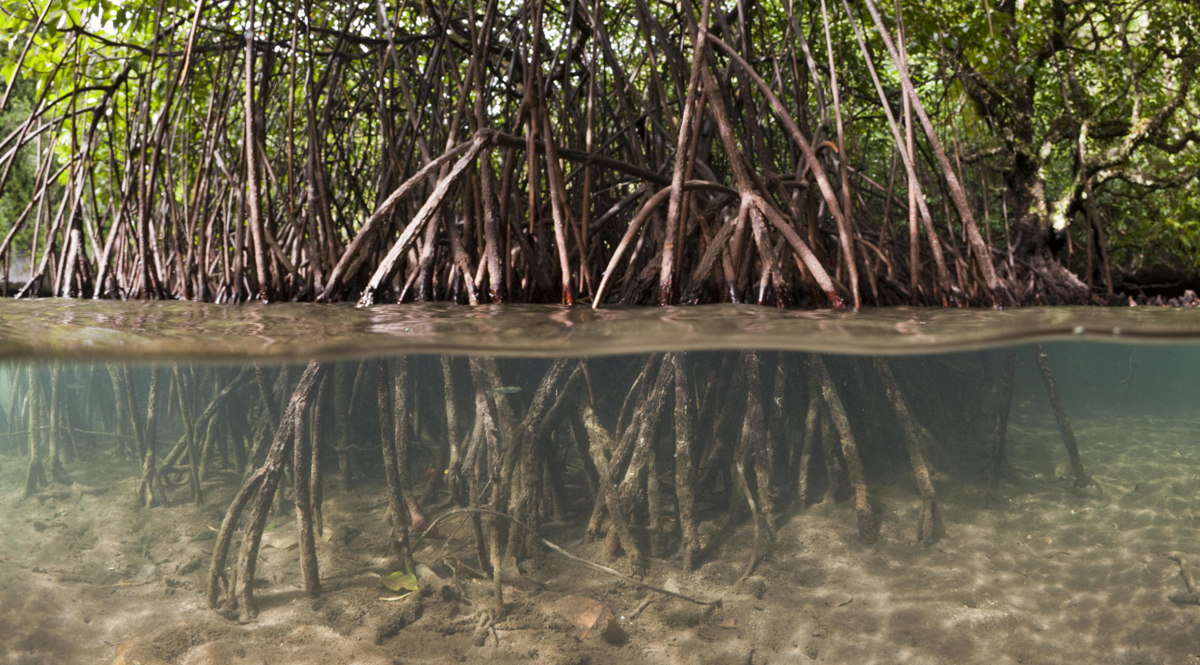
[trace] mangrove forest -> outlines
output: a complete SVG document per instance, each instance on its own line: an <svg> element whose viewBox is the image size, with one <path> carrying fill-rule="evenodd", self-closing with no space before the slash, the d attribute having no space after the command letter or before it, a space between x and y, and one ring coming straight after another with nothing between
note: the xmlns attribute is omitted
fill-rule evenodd
<svg viewBox="0 0 1200 665"><path fill-rule="evenodd" d="M0 258L6 295L176 299L229 303L251 301L665 304L736 302L812 307L906 304L1000 307L1041 304L1124 303L1136 295L1181 292L1200 276L1199 97L1192 88L1200 54L1200 16L1191 2L999 0L883 4L880 0L681 0L425 0L182 2L37 0L4 3L0 16Z"/></svg>

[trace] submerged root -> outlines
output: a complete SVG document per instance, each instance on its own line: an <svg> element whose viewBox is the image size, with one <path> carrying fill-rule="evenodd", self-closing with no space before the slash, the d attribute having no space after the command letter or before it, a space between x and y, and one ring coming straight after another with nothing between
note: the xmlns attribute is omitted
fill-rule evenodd
<svg viewBox="0 0 1200 665"><path fill-rule="evenodd" d="M48 484L44 467L40 424L42 404L40 398L42 392L39 388L40 374L31 365L28 369L28 393L27 397L28 411L28 430L29 452L30 456L23 496L27 498L36 493L38 489Z"/></svg>
<svg viewBox="0 0 1200 665"><path fill-rule="evenodd" d="M844 407L826 366L819 356L810 356L810 365L816 373L834 425L840 437L843 456L854 495L855 510L860 538L867 542L873 542L877 537L878 525L874 515L860 455Z"/></svg>
<svg viewBox="0 0 1200 665"><path fill-rule="evenodd" d="M896 414L906 445L922 501L922 506L917 529L917 541L924 545L931 545L944 533L930 475L918 437L913 417L899 390L891 370L885 360L876 358L875 365Z"/></svg>
<svg viewBox="0 0 1200 665"><path fill-rule="evenodd" d="M685 355L672 353L669 358L674 373L675 391L675 483L681 539L680 547L683 557L684 568L690 570L695 567L700 546L696 513L696 496L694 459L695 425L694 421L695 407L692 401L692 394L684 368Z"/></svg>
<svg viewBox="0 0 1200 665"><path fill-rule="evenodd" d="M989 472L989 488L986 504L990 506L994 502L1001 476L1008 467L1006 439L1009 414L1011 407L1016 358L1016 349L1011 349L1006 354L1002 380L999 386L993 393L993 400L996 405L996 410L993 442Z"/></svg>
<svg viewBox="0 0 1200 665"><path fill-rule="evenodd" d="M809 402L804 424L803 436L797 464L797 479L796 490L797 509L802 510L806 507L810 497L810 484L811 470L816 438L821 430L820 419L821 414L820 399L815 376L810 373L808 379Z"/></svg>
<svg viewBox="0 0 1200 665"><path fill-rule="evenodd" d="M753 540L749 562L739 582L747 578L756 567L761 556L763 538L761 521L765 521L765 514L769 499L764 500L764 495L770 495L769 479L765 462L760 466L759 459L765 456L763 413L760 391L759 365L756 353L747 351L743 356L748 386L748 391L740 443L734 457L735 473L734 484L742 490L750 510L753 529ZM746 474L746 461L752 452L756 458L755 466L767 479L760 477L758 483L759 495L756 501Z"/></svg>
<svg viewBox="0 0 1200 665"><path fill-rule="evenodd" d="M282 504L280 483L292 482L299 535L298 567L307 596L322 592L318 561L324 464L351 462L386 491L388 552L398 569L415 570L412 539L437 525L430 517L451 503L468 508L477 567L491 578L494 618L504 615L505 577L531 556L535 566L551 547L537 534L550 515L557 523L588 516L587 537L599 540L626 577L644 574L653 559L674 559L690 570L729 547L738 554L741 580L753 574L771 545L781 511L801 512L824 491L829 499L852 497L855 525L864 543L877 538L878 528L868 481L882 464L911 468L920 499L914 540L931 545L945 531L931 473L931 429L944 439L948 431L927 418L959 403L910 388L924 370L898 361L850 361L813 356L802 362L745 351L717 354L677 352L615 360L608 366L565 359L522 366L491 359L372 359L355 374L312 362L304 372L257 366L228 382L228 370L178 366L149 371L111 366L99 407L114 417L78 438L83 454L95 453L95 437L138 461L137 501L145 506L198 495L249 469L225 514L212 554L204 600L209 606L253 619L256 561L270 511ZM27 493L35 494L54 477L54 460L73 463L65 432L75 372L23 369L14 387L20 407L4 414L24 450L28 425ZM996 391L981 390L979 400L997 399L997 411L971 410L994 436L989 459L991 490L1007 459L1004 440L1015 362L1011 354ZM867 424L854 419L883 408L883 418ZM157 442L160 419L173 440ZM431 467L445 482L424 481ZM1063 413L1059 421L1066 443L1069 424ZM469 390L454 384L470 374ZM427 497L413 490L418 477Z"/></svg>
<svg viewBox="0 0 1200 665"><path fill-rule="evenodd" d="M613 475L610 469L610 460L606 458L606 451L613 447L611 437L599 422L590 405L584 404L582 418L591 442L593 461L601 478L600 489L609 519L609 534L606 541L606 548L614 558L622 550L630 556L632 566L636 572L644 566L645 558L637 542L632 536L617 495L617 490L612 480Z"/></svg>
<svg viewBox="0 0 1200 665"><path fill-rule="evenodd" d="M1064 406L1054 377L1047 360L1046 352L1041 344L1034 344L1032 348L1034 356L1040 370L1059 428L1061 437L1067 452L1074 475L1074 484L1076 488L1083 488L1095 483L1085 472L1072 427Z"/></svg>
<svg viewBox="0 0 1200 665"><path fill-rule="evenodd" d="M232 591L233 606L239 609L243 619L252 619L256 614L253 599L254 574L260 545L268 514L293 441L292 430L297 419L302 415L311 390L321 373L322 366L315 362L310 363L302 376L276 431L264 464L252 473L234 499L226 513L220 529L210 565L206 600L210 608L217 608L222 590ZM254 500L243 539L239 563L235 568L237 580L226 585L222 584L229 551L237 524L247 504L253 496Z"/></svg>

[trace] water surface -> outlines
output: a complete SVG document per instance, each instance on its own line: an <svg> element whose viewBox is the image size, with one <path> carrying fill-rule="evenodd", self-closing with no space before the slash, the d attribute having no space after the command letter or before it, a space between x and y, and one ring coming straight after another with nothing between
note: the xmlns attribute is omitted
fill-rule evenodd
<svg viewBox="0 0 1200 665"><path fill-rule="evenodd" d="M914 354L986 348L1022 342L1073 339L1144 343L1200 341L1200 309L1053 307L1001 311L939 308L864 308L860 310L788 310L748 305L716 305L658 308L592 308L536 305L467 306L410 304L364 308L311 304L223 305L187 302L45 300L5 301L0 309L0 358L103 358L199 360L304 360L419 353L447 353L518 357L591 356L649 352L736 349L811 351L866 354Z"/></svg>

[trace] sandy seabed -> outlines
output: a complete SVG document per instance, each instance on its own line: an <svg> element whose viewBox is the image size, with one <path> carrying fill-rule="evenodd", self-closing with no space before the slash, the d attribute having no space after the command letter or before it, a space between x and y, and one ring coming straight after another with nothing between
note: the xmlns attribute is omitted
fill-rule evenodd
<svg viewBox="0 0 1200 665"><path fill-rule="evenodd" d="M301 592L292 513L277 518L259 563L258 621L241 625L205 608L201 595L213 541L235 482L231 475L217 476L203 504L141 510L133 508L133 464L100 459L67 467L76 485L58 485L22 501L24 458L0 456L0 664L223 665L449 663L702 663L738 665L773 663L1097 664L1134 665L1200 663L1200 606L1176 603L1169 597L1186 592L1175 555L1200 571L1200 421L1096 415L1074 423L1086 467L1103 491L1072 492L1062 473L1062 447L1052 418L1016 412L1008 431L1015 478L1001 485L1000 499L985 509L986 484L934 475L947 535L930 548L914 544L919 502L908 480L871 486L882 526L877 543L860 542L850 504L819 504L786 516L756 573L739 583L748 556L749 524L742 524L696 572L682 572L678 560L653 560L646 582L677 585L687 595L724 601L715 609L663 597L553 555L506 587L507 615L486 629L491 582L459 577L460 599L430 595L399 600L379 582L387 572L383 490L366 482L347 493L330 487L326 504L327 535L318 545L324 595L311 601ZM610 605L626 637L619 645L588 637L556 609L567 594ZM474 558L468 527L454 537L423 542L415 557L439 571L446 557ZM580 556L604 561L603 544L580 542L582 526L550 525L545 534Z"/></svg>

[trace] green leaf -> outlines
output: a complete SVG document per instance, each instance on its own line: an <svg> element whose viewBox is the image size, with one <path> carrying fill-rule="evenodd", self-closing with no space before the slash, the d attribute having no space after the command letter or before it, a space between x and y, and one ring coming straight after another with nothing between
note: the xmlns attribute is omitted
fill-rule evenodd
<svg viewBox="0 0 1200 665"><path fill-rule="evenodd" d="M398 592L402 590L406 590L410 592L416 592L419 588L416 576L411 573L404 573L400 571L396 571L381 579L381 583L390 590Z"/></svg>
<svg viewBox="0 0 1200 665"><path fill-rule="evenodd" d="M273 522L267 525L264 530L267 531L272 531L276 528L276 524Z"/></svg>

